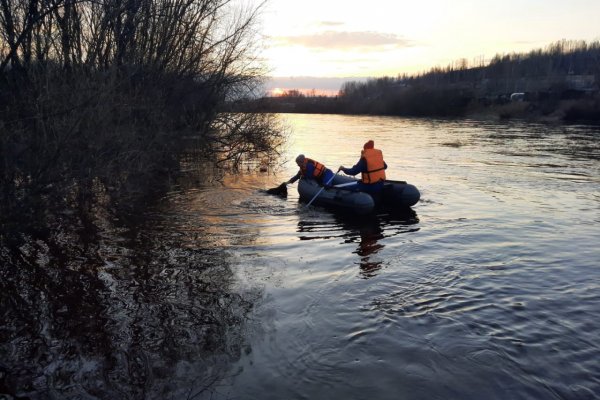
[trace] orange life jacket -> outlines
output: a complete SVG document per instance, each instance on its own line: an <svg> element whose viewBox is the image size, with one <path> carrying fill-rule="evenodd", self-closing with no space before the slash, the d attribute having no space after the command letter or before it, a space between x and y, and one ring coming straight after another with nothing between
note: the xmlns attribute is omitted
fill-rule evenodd
<svg viewBox="0 0 600 400"><path fill-rule="evenodd" d="M361 151L361 157L366 160L367 167L367 171L362 173L362 182L368 184L375 183L386 179L385 170L385 166L383 158L382 151L378 149L366 149Z"/></svg>
<svg viewBox="0 0 600 400"><path fill-rule="evenodd" d="M318 162L308 158L305 158L303 163L301 167L302 175L306 177L307 170L307 166L309 162L313 164L314 168L313 177L318 180L321 179L325 171L325 166L322 164Z"/></svg>

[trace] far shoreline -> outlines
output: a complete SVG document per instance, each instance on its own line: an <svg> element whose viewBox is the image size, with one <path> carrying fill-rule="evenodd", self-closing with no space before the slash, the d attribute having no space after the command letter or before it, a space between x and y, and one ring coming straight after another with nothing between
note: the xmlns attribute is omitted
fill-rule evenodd
<svg viewBox="0 0 600 400"><path fill-rule="evenodd" d="M560 125L581 125L600 126L600 110L596 110L597 105L592 104L588 101L560 101L554 110L543 112L543 105L533 102L520 102L486 106L468 106L464 112L459 114L423 114L419 115L407 114L397 114L358 112L346 112L339 109L333 110L328 107L314 107L317 103L335 101L336 97L328 97L320 96L313 98L304 98L311 103L312 107L308 107L275 97L261 99L260 104L256 107L233 107L233 111L260 113L303 114L341 115L352 116L370 116L393 117L424 119L440 119L457 120L468 119L500 123L514 121L529 123ZM264 99L270 105L265 107Z"/></svg>

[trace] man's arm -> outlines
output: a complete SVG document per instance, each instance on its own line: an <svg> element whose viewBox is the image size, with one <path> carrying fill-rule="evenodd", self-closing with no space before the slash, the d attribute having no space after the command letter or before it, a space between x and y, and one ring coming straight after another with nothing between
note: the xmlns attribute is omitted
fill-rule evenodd
<svg viewBox="0 0 600 400"><path fill-rule="evenodd" d="M301 176L301 172L299 169L298 173L291 178L286 182L289 184L291 184L297 181Z"/></svg>
<svg viewBox="0 0 600 400"><path fill-rule="evenodd" d="M345 174L354 176L355 175L366 170L366 161L364 158L360 158L360 160L351 168L346 168L342 166L341 165L340 170L344 172Z"/></svg>

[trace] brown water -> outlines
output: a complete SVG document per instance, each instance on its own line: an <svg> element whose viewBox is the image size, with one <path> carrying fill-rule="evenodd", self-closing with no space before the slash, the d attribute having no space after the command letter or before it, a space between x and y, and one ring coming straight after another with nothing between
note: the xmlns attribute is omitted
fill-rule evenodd
<svg viewBox="0 0 600 400"><path fill-rule="evenodd" d="M21 267L3 267L4 288L14 291L2 296L0 393L36 398L389 399L594 399L600 392L600 137L599 128L583 126L558 127L532 124L313 115L282 115L292 131L284 165L260 174L254 167L240 176L226 176L216 184L175 188L156 208L129 221L97 220L104 228L91 240L81 243L82 234L48 233L48 240L32 240L20 249L20 257L4 251L3 259ZM409 212L356 219L299 203L294 184L287 199L265 195L261 190L275 186L297 172L293 159L301 152L332 167L353 165L368 138L384 151L390 179L406 180L421 189L421 201ZM51 250L57 242L70 250L57 254Z"/></svg>

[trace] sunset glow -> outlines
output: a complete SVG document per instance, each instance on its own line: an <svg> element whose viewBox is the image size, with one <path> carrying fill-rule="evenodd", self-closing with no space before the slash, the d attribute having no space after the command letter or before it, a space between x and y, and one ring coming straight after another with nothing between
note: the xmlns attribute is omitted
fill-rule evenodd
<svg viewBox="0 0 600 400"><path fill-rule="evenodd" d="M487 0L478 1L460 0L453 2L430 0L421 2L372 0L367 4L339 0L291 2L287 0L268 0L262 11L261 31L266 41L263 55L271 77L319 77L323 78L396 76L405 73L411 74L426 71L433 67L446 66L463 58L471 65L488 61L495 55L524 52L542 48L562 39L591 41L600 39L596 16L600 14L600 2L585 0L564 1L510 0L502 2ZM323 89L317 85L312 89Z"/></svg>
<svg viewBox="0 0 600 400"><path fill-rule="evenodd" d="M285 92L286 91L280 88L274 88L270 91L270 95L274 97L278 97L282 96Z"/></svg>

